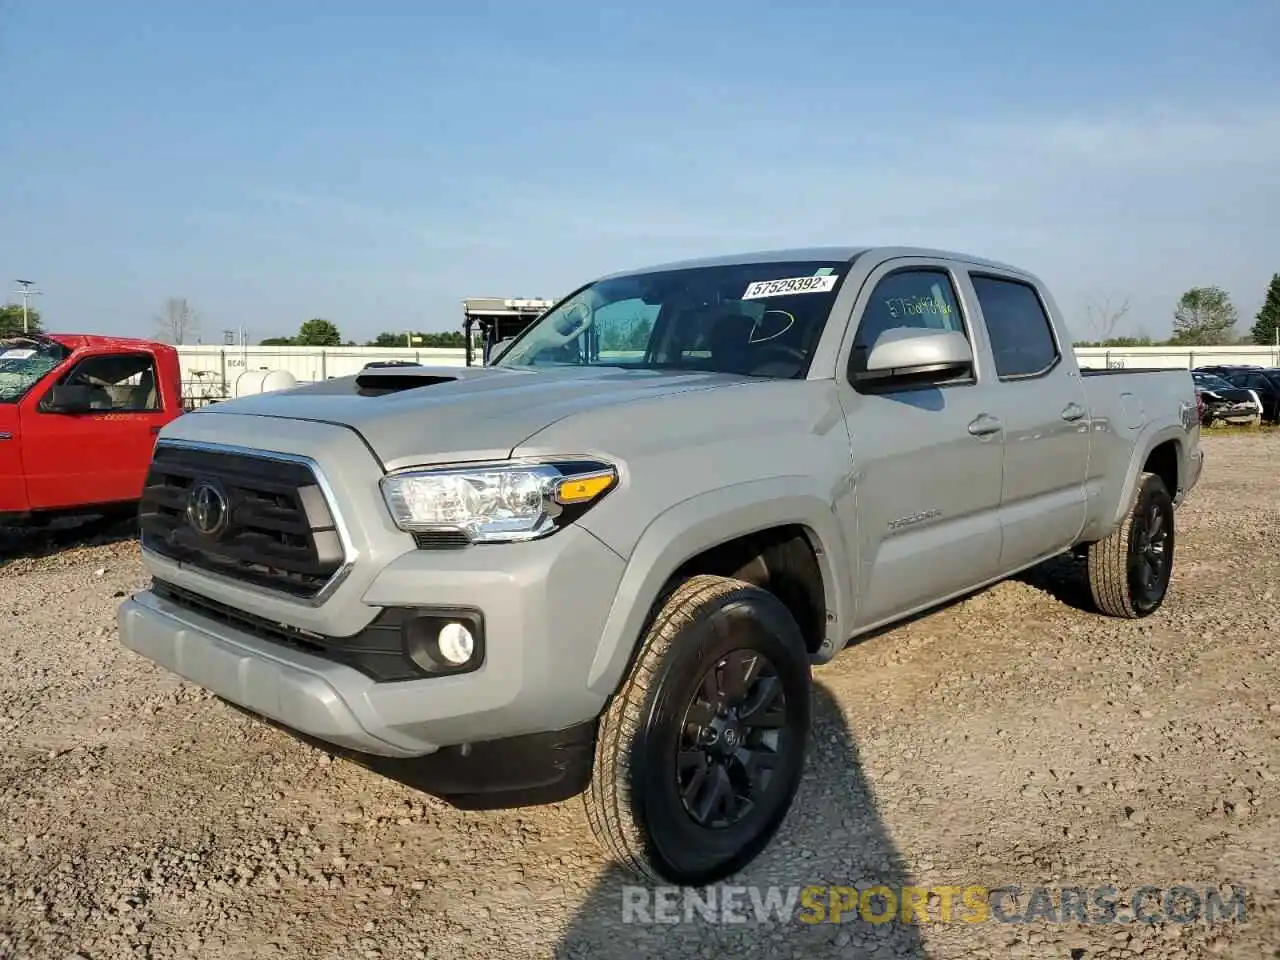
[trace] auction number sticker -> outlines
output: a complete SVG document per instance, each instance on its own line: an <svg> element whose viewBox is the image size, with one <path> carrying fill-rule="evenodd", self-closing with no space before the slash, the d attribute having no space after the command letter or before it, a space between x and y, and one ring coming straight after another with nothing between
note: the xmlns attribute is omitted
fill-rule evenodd
<svg viewBox="0 0 1280 960"><path fill-rule="evenodd" d="M12 348L7 350L0 350L0 359L8 359L17 360L28 359L35 355L35 349L20 348Z"/></svg>
<svg viewBox="0 0 1280 960"><path fill-rule="evenodd" d="M811 276L752 282L741 298L745 300L793 294L831 292L839 279L838 275L816 275Z"/></svg>

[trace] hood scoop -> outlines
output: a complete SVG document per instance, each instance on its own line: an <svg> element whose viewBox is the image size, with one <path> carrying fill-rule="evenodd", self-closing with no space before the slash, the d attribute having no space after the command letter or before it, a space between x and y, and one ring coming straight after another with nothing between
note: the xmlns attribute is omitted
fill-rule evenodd
<svg viewBox="0 0 1280 960"><path fill-rule="evenodd" d="M365 397L376 397L443 383L454 382L459 378L440 374L422 367L416 372L402 367L400 368L377 368L364 371L357 375L355 379L358 395Z"/></svg>

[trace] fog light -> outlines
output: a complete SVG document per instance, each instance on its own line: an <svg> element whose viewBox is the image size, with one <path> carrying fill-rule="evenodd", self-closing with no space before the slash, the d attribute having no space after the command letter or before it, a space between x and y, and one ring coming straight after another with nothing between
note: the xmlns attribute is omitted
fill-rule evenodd
<svg viewBox="0 0 1280 960"><path fill-rule="evenodd" d="M465 663L472 657L475 647L474 636L466 626L457 622L449 622L442 627L437 638L438 647L443 658L452 665L457 666Z"/></svg>
<svg viewBox="0 0 1280 960"><path fill-rule="evenodd" d="M405 655L426 675L443 675L464 673L479 669L484 660L486 643L483 617L479 612L460 608L414 611L402 625L402 642Z"/></svg>

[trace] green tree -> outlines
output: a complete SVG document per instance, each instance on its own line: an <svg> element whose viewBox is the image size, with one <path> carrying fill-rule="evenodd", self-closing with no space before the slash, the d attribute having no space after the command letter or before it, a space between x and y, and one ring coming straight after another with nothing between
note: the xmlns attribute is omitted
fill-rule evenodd
<svg viewBox="0 0 1280 960"><path fill-rule="evenodd" d="M1280 273L1275 273L1271 279L1263 305L1251 330L1251 339L1254 344L1271 346L1276 343L1276 332L1280 327Z"/></svg>
<svg viewBox="0 0 1280 960"><path fill-rule="evenodd" d="M606 351L630 351L643 350L647 347L652 331L652 321L647 318L634 318L634 319L608 327L601 338L600 349Z"/></svg>
<svg viewBox="0 0 1280 960"><path fill-rule="evenodd" d="M20 335L24 332L23 315L23 308L21 304L11 304L0 305L0 337ZM28 308L28 332L35 333L41 332L40 313L34 308Z"/></svg>
<svg viewBox="0 0 1280 960"><path fill-rule="evenodd" d="M294 339L294 344L302 346L341 346L342 339L338 328L332 322L321 318L314 318L304 322L301 326L298 334Z"/></svg>
<svg viewBox="0 0 1280 960"><path fill-rule="evenodd" d="M460 348L466 345L463 333L457 331L435 332L402 332L385 331L380 333L372 341L367 341L365 345L385 348L404 347L410 346L410 335L412 338L412 346L428 348Z"/></svg>
<svg viewBox="0 0 1280 960"><path fill-rule="evenodd" d="M1169 343L1175 345L1207 346L1228 344L1234 342L1236 335L1233 329L1237 320L1237 312L1227 292L1219 286L1194 287L1182 295L1174 312L1173 336Z"/></svg>
<svg viewBox="0 0 1280 960"><path fill-rule="evenodd" d="M446 331L421 334L423 339L422 346L437 348L463 348L466 342L464 334L459 331Z"/></svg>
<svg viewBox="0 0 1280 960"><path fill-rule="evenodd" d="M290 346L295 345L295 338L287 337L271 337L260 341L259 346Z"/></svg>

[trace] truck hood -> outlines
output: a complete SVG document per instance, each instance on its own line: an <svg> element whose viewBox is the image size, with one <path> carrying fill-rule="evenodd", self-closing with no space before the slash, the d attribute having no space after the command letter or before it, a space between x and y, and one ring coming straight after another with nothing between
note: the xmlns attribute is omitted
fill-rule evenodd
<svg viewBox="0 0 1280 960"><path fill-rule="evenodd" d="M226 401L198 409L187 417L246 415L318 422L348 427L359 434L388 471L411 465L507 458L524 440L556 422L577 413L694 391L748 386L759 379L712 373L581 367L525 370L486 367L422 367L418 368L385 368L296 388ZM228 423L229 436L236 428Z"/></svg>

